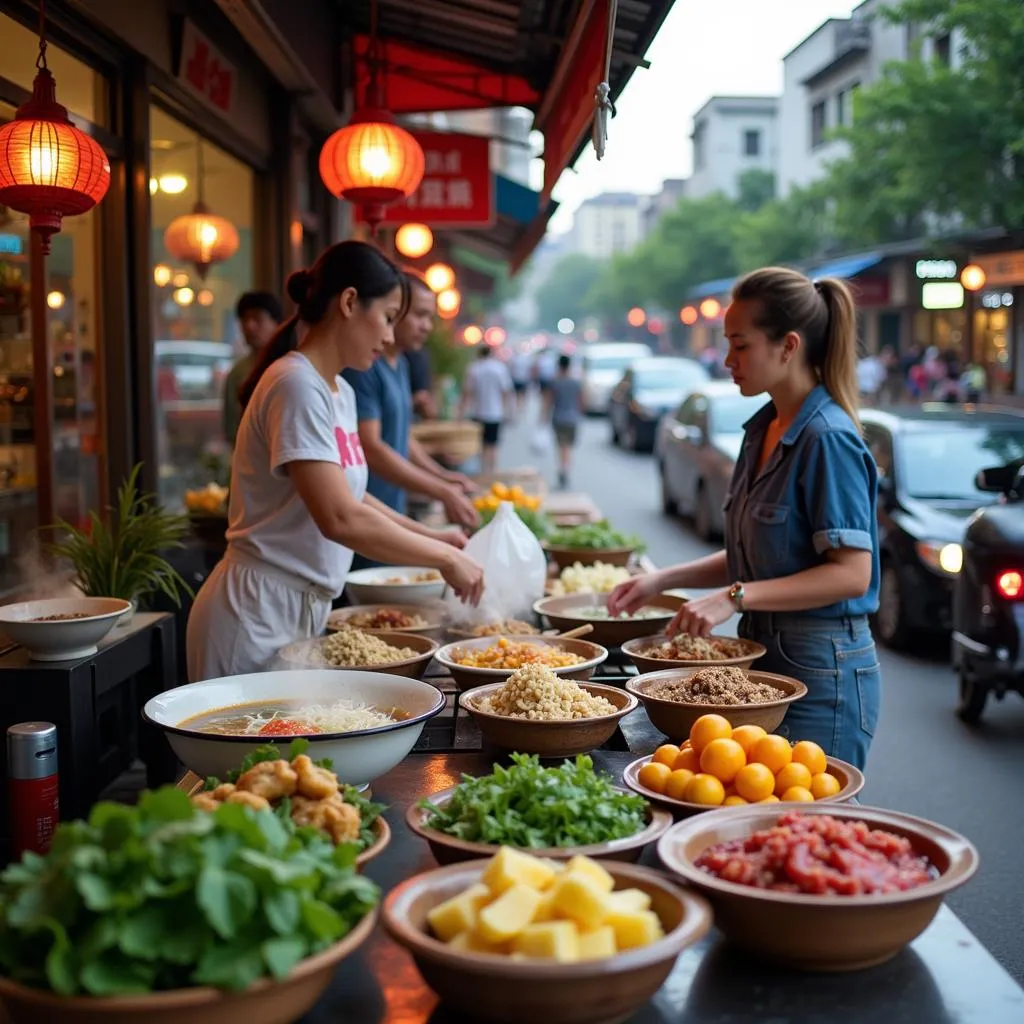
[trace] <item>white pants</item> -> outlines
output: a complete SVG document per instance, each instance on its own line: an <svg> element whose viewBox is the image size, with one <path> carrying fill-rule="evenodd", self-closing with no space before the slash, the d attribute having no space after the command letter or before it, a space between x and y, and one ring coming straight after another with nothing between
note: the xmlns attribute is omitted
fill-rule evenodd
<svg viewBox="0 0 1024 1024"><path fill-rule="evenodd" d="M323 633L332 603L331 595L322 589L255 559L229 552L202 586L191 611L187 627L187 669L190 682L269 670L283 647L293 642L316 637Z"/></svg>

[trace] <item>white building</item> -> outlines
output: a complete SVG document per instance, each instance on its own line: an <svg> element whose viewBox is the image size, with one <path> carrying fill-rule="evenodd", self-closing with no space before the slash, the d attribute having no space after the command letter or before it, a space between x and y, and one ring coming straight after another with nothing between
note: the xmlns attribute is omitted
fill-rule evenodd
<svg viewBox="0 0 1024 1024"><path fill-rule="evenodd" d="M604 193L583 202L575 212L569 239L570 251L584 254L597 259L607 259L617 254L628 252L640 242L643 236L644 211L647 197L631 193Z"/></svg>
<svg viewBox="0 0 1024 1024"><path fill-rule="evenodd" d="M714 96L694 115L693 142L693 173L687 185L687 196L698 198L720 192L734 198L737 194L737 182L744 172L755 168L775 172L778 159L778 97Z"/></svg>
<svg viewBox="0 0 1024 1024"><path fill-rule="evenodd" d="M642 234L644 238L648 237L657 226L658 222L678 205L680 201L688 195L688 179L665 179L659 193L648 198L643 210L642 219Z"/></svg>

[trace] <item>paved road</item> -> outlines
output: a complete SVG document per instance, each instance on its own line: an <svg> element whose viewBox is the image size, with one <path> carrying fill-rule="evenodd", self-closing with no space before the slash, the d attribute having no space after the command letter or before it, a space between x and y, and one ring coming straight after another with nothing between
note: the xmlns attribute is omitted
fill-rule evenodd
<svg viewBox="0 0 1024 1024"><path fill-rule="evenodd" d="M1024 940L1020 925L1024 904L1024 700L1014 696L990 705L981 728L968 728L955 716L956 682L948 663L945 641L939 639L918 656L904 656L882 649L883 705L879 729L872 748L863 802L906 811L947 825L967 835L980 849L982 865L976 878L950 900L951 906L1014 977L1024 984ZM650 456L625 453L609 446L607 422L593 419L583 424L572 482L573 489L589 491L612 522L645 538L653 561L661 565L692 559L713 550L689 532L685 523L661 514L654 461ZM527 445L530 413L504 440L499 466L511 468L537 463ZM554 480L554 456L547 456L539 462Z"/></svg>

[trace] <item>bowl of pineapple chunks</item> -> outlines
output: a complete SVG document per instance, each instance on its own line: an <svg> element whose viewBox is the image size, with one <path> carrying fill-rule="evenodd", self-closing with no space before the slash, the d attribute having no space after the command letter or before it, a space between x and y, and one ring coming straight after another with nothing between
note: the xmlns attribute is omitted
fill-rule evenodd
<svg viewBox="0 0 1024 1024"><path fill-rule="evenodd" d="M599 862L580 855L566 862L550 861L504 846L490 860L462 863L417 875L392 890L383 906L383 924L392 938L410 952L422 977L447 1006L476 1020L505 1024L595 1024L626 1019L660 989L682 950L701 939L711 927L712 914L709 904L694 892L678 888L656 871L620 862Z"/></svg>

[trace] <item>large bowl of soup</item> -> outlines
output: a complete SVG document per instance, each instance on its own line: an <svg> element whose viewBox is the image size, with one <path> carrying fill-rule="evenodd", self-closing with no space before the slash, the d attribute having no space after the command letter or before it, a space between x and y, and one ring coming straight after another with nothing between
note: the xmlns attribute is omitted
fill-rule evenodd
<svg viewBox="0 0 1024 1024"><path fill-rule="evenodd" d="M240 675L189 684L164 692L145 703L143 718L163 731L177 757L197 775L225 777L253 749L268 743L283 745L300 736L310 741L309 756L315 760L329 758L340 781L357 786L372 782L398 764L416 744L426 722L445 708L445 696L436 686L415 679L375 672L307 669Z"/></svg>

